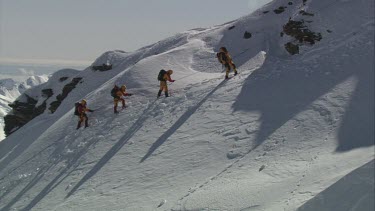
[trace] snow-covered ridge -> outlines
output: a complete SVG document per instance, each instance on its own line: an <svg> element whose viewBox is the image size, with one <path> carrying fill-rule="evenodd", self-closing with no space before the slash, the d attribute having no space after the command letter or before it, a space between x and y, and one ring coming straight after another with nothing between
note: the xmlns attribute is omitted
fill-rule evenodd
<svg viewBox="0 0 375 211"><path fill-rule="evenodd" d="M342 187L341 177L352 178L352 171L364 178L365 186L373 186L374 134L374 13L374 2L370 0L347 1L319 0L295 1L276 0L250 15L229 23L205 29L190 30L133 52L109 51L99 57L92 65L113 64L113 69L103 72L87 69L70 77L82 79L62 102L53 114L47 110L11 135L0 144L0 209L42 210L324 210L334 206L349 210L358 210L366 205L368 210L373 210L373 188L364 188L363 184L347 183L350 187L339 194L344 196L357 195L352 199L343 198L322 205L318 197L335 198L331 190ZM239 75L223 82L223 72L214 55L221 46L227 46L239 70ZM298 33L281 35L283 28L290 20L303 22L311 32L321 33L322 39L312 44L303 40L299 44ZM127 108L114 116L110 92L114 84L126 84L132 96L127 99ZM172 97L155 100L158 87L157 74L162 68L175 70L172 78L177 81L169 86ZM75 131L77 119L73 114L74 103L83 98L87 99L88 107L96 111L88 115L90 127ZM67 82L52 82L51 78L49 86L37 87L38 91L30 91L30 96L38 97L41 90L49 88L57 91L48 100L42 99L48 106L55 100ZM288 42L299 46L299 54L291 56L285 48ZM367 163L365 172L360 167Z"/></svg>

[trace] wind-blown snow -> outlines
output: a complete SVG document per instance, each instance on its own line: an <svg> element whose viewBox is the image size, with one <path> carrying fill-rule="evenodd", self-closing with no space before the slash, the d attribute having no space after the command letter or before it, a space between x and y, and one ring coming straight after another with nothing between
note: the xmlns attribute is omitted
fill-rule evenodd
<svg viewBox="0 0 375 211"><path fill-rule="evenodd" d="M374 2L369 0L347 1L327 1L308 0L305 6L301 1L288 6L288 1L276 0L253 14L230 23L206 29L191 30L130 53L114 51L104 53L93 64L112 63L113 69L106 72L94 72L89 68L77 74L84 82L71 92L54 114L44 113L0 143L0 210L252 210L325 210L340 202L323 203L320 199L349 201L351 195L357 195L352 204L339 207L345 210L374 210L369 186L373 188L373 163L365 166L366 170L355 170L374 159ZM284 44L293 39L285 35L281 39L280 32L289 18L311 20L311 30L322 33L323 39L312 46L302 46L298 55L290 56L284 48ZM222 46L227 46L239 68L240 75L223 82L223 73L214 53ZM114 116L110 91L114 84L126 84L132 96L127 99L127 108ZM75 130L77 119L73 114L73 103L83 98L87 99L88 107L96 111L89 115L90 128ZM177 81L169 86L172 97L155 100L158 87L157 74L162 68L175 70L172 78ZM304 17L298 12L302 9L314 13L314 17ZM287 5L284 13L276 15L272 10ZM253 33L252 39L243 39L245 30ZM333 194L342 190L342 198L337 199ZM364 176L365 180L354 183L353 179ZM346 183L341 181L342 177L351 179ZM234 30L227 29L235 24Z"/></svg>

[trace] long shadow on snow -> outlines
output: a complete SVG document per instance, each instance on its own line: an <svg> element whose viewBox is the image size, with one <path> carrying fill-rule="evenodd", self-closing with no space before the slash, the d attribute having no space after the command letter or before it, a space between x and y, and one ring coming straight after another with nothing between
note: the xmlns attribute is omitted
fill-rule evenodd
<svg viewBox="0 0 375 211"><path fill-rule="evenodd" d="M0 211L3 211L8 210L25 194L39 182L50 169L58 164L61 160L61 159L55 156L58 155L59 147L56 147L52 154L51 155L48 160L54 160L55 158L55 162L51 163L48 165L41 166L39 171L37 173L25 187L4 207L0 209ZM57 141L47 146L36 154L37 155L33 156L27 160L22 164L6 174L9 176L19 168L39 155L39 153L43 153L46 150L55 145L60 141ZM20 184L20 183L17 184L11 187L3 194L0 197L1 200L10 193L14 188ZM35 140L37 139L36 137Z"/></svg>
<svg viewBox="0 0 375 211"><path fill-rule="evenodd" d="M53 157L57 155L59 150L55 149L48 160L54 160L54 162L44 166L40 168L38 172L33 178L16 196L4 207L0 209L2 211L10 210L11 207L18 201L30 190L41 181L45 174L51 169L58 164L58 163L64 161L59 157ZM48 187L59 179L74 163L75 162L67 162L68 166L51 182L46 186ZM43 198L40 197L35 197L39 199L38 201L39 201ZM71 159L73 160L79 157L77 157L76 156ZM29 210L33 207L26 206L30 208L25 210ZM45 192L45 187L41 193ZM7 194L11 193L10 192L9 190ZM52 190L51 188L48 192ZM44 196L47 195L46 193ZM38 196L40 195L39 193ZM33 201L36 199L32 200Z"/></svg>
<svg viewBox="0 0 375 211"><path fill-rule="evenodd" d="M269 56L264 63L263 67L253 72L247 79L236 101L233 106L234 111L261 111L261 125L256 137L253 149L254 149L264 142L270 135L299 113L305 110L316 100L323 95L327 93L337 85L353 76L358 79L358 83L340 128L338 136L339 141L336 151L345 151L361 147L371 146L374 145L374 102L373 98L374 94L374 76L373 67L368 66L367 58L347 59L340 65L347 68L343 69L321 62L319 70L314 70L308 77L306 72L298 69L289 69L276 66L274 60ZM323 70L330 70L331 74L326 74ZM328 115L328 121L332 121ZM284 64L285 68L289 66Z"/></svg>
<svg viewBox="0 0 375 211"><path fill-rule="evenodd" d="M143 127L143 123L149 118L149 114L156 100L155 100L145 109L143 113L132 126L128 129L123 137L104 155L93 167L69 192L66 196L65 198L68 198L76 192L80 186L81 186L88 180L93 176L117 153L133 136L137 131Z"/></svg>
<svg viewBox="0 0 375 211"><path fill-rule="evenodd" d="M32 209L35 205L47 195L56 187L68 177L79 165L79 160L88 152L90 147L96 144L100 140L93 141L91 142L73 156L71 156L66 159L62 156L61 157L61 152L67 147L74 143L73 139L66 143L62 142L58 142L59 144L54 150L51 154L51 156L46 160L50 160L54 161L46 165L42 166L38 172L30 182L4 207L0 209L0 211L4 211L8 210L18 201L42 179L46 173L60 162L66 162L66 167L62 169L58 175L50 182L46 185L38 195L34 197L28 205L21 210L28 210ZM114 119L110 119L103 125L108 125ZM2 196L2 198L6 195L12 191L8 191L7 193ZM59 139L63 141L63 138ZM69 128L65 129L68 130Z"/></svg>
<svg viewBox="0 0 375 211"><path fill-rule="evenodd" d="M68 198L76 192L80 186L81 186L88 180L92 177L118 152L133 136L137 131L143 127L143 123L148 119L148 115L151 110L152 112L152 105L155 103L151 103L149 106L132 126L132 127L128 129L124 136L105 154L98 162L69 192L65 198ZM192 114L222 85L227 81L222 81L219 85L214 88L210 93L195 106L183 114L177 122L156 141L149 150L147 154L142 158L141 163L145 160L161 145L185 122L189 119Z"/></svg>
<svg viewBox="0 0 375 211"><path fill-rule="evenodd" d="M38 171L38 172L30 182L14 197L7 205L0 209L0 211L6 211L10 210L12 206L20 200L24 194L25 194L33 187L43 178L45 173L50 169L53 167L51 166L47 167L44 167Z"/></svg>
<svg viewBox="0 0 375 211"><path fill-rule="evenodd" d="M354 170L326 189L308 201L303 205L296 210L299 211L314 211L319 210L319 211L342 210L350 210L373 211L375 207L374 198L374 160L373 160Z"/></svg>
<svg viewBox="0 0 375 211"><path fill-rule="evenodd" d="M222 86L226 81L226 79L219 84L202 99L198 104L191 108L186 111L169 129L161 136L156 140L150 148L145 156L141 159L141 163L145 161L155 150L159 147L171 136L192 116L200 107L202 104L206 102L208 98Z"/></svg>
<svg viewBox="0 0 375 211"><path fill-rule="evenodd" d="M6 166L14 160L26 150L34 143L34 141L38 139L42 133L42 131L46 131L50 126L44 127L40 127L41 122L34 124L33 128L21 127L17 132L17 134L11 134L8 138L3 141L0 142L0 171L1 171L6 168ZM18 135L21 133L29 139L22 141L17 141L12 138L13 136ZM43 123L45 122L41 120L39 120ZM53 122L52 120L49 121Z"/></svg>
<svg viewBox="0 0 375 211"><path fill-rule="evenodd" d="M34 197L28 205L21 210L24 211L30 210L46 196L55 188L63 182L66 178L70 176L71 173L75 171L75 169L79 166L78 163L79 159L89 151L90 146L94 145L100 140L97 140L92 142L82 150L74 156L70 158L66 161L67 165L55 178L44 187L38 195Z"/></svg>
<svg viewBox="0 0 375 211"><path fill-rule="evenodd" d="M19 166L13 169L9 172L8 171L7 175L1 178L0 177L0 181L5 179L8 176L15 172L21 167L25 165L30 161L36 157L41 153L42 153L54 145L56 144L54 143L47 146L41 150L33 156L27 160ZM6 190L3 194L0 195L0 200L2 199L10 193L11 191L12 190L20 184L21 183L17 183L13 185L13 183L12 182L12 186Z"/></svg>

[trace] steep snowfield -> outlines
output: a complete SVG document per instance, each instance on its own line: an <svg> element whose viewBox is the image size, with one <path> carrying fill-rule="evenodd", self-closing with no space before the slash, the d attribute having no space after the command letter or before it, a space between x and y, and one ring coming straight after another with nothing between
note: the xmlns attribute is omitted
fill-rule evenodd
<svg viewBox="0 0 375 211"><path fill-rule="evenodd" d="M290 5L285 0L276 0L253 14L233 22L207 29L196 29L187 31L132 53L114 51L103 54L94 64L110 63L115 68L106 72L94 72L88 68L74 77L82 77L84 82L71 92L54 114L46 112L33 120L0 143L0 210L249 210L353 210L373 210L374 180L374 59L374 2L370 0L342 1L328 0L324 1L308 0L304 6L302 0ZM313 31L322 33L323 39L312 46L302 46L298 55L290 56L284 48L284 44L293 39L286 35L279 37L283 26L290 17L295 20L302 18L313 21L307 25ZM241 74L223 82L223 72L214 55L220 46L228 47ZM156 77L160 68L173 69L176 82L170 85L171 98L155 100L158 86ZM133 95L127 99L127 108L114 116L110 91L114 84L125 84ZM90 128L75 130L77 119L73 114L73 103L83 98L87 99L89 108L96 110L89 117ZM282 14L276 14L272 11L281 6L288 6ZM242 39L245 31L253 33L251 39ZM315 16L301 16L300 9L310 12Z"/></svg>
<svg viewBox="0 0 375 211"><path fill-rule="evenodd" d="M29 89L38 85L44 83L48 81L48 76L44 75L42 76L32 76L27 79L23 82L17 82L12 79L0 79L0 129L1 127L0 134L0 141L4 139L5 135L2 129L4 126L4 122L3 118L11 109L8 104L12 103L12 102L24 92L28 89Z"/></svg>

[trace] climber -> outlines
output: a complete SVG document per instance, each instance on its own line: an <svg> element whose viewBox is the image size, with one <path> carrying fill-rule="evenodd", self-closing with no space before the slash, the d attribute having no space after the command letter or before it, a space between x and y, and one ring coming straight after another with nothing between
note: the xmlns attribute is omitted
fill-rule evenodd
<svg viewBox="0 0 375 211"><path fill-rule="evenodd" d="M171 82L175 82L176 81L171 79L171 75L173 74L173 70L167 70L169 71L161 70L160 71L158 77L159 82L160 80L160 88L158 94L158 98L160 97L163 90L164 90L166 98L167 97L169 97L168 90L168 88L167 81Z"/></svg>
<svg viewBox="0 0 375 211"><path fill-rule="evenodd" d="M81 126L81 123L84 122L85 122L85 128L88 127L88 118L86 112L95 112L92 110L87 108L87 102L84 98L80 103L76 103L75 110L76 110L75 113L79 118L78 124L76 129L78 130Z"/></svg>
<svg viewBox="0 0 375 211"><path fill-rule="evenodd" d="M232 59L228 51L225 47L221 47L219 53L217 53L217 57L220 63L224 65L226 69L226 72L225 79L229 79L229 76L228 76L231 69L235 70L234 71L234 75L235 77L238 73L236 67L236 65L234 64Z"/></svg>
<svg viewBox="0 0 375 211"><path fill-rule="evenodd" d="M124 110L125 106L125 101L124 97L126 96L130 96L134 95L126 92L126 86L124 85L122 85L120 89L116 84L115 87L111 90L111 94L114 99L114 113L118 113L117 109L118 103L120 100L122 103L122 107Z"/></svg>

